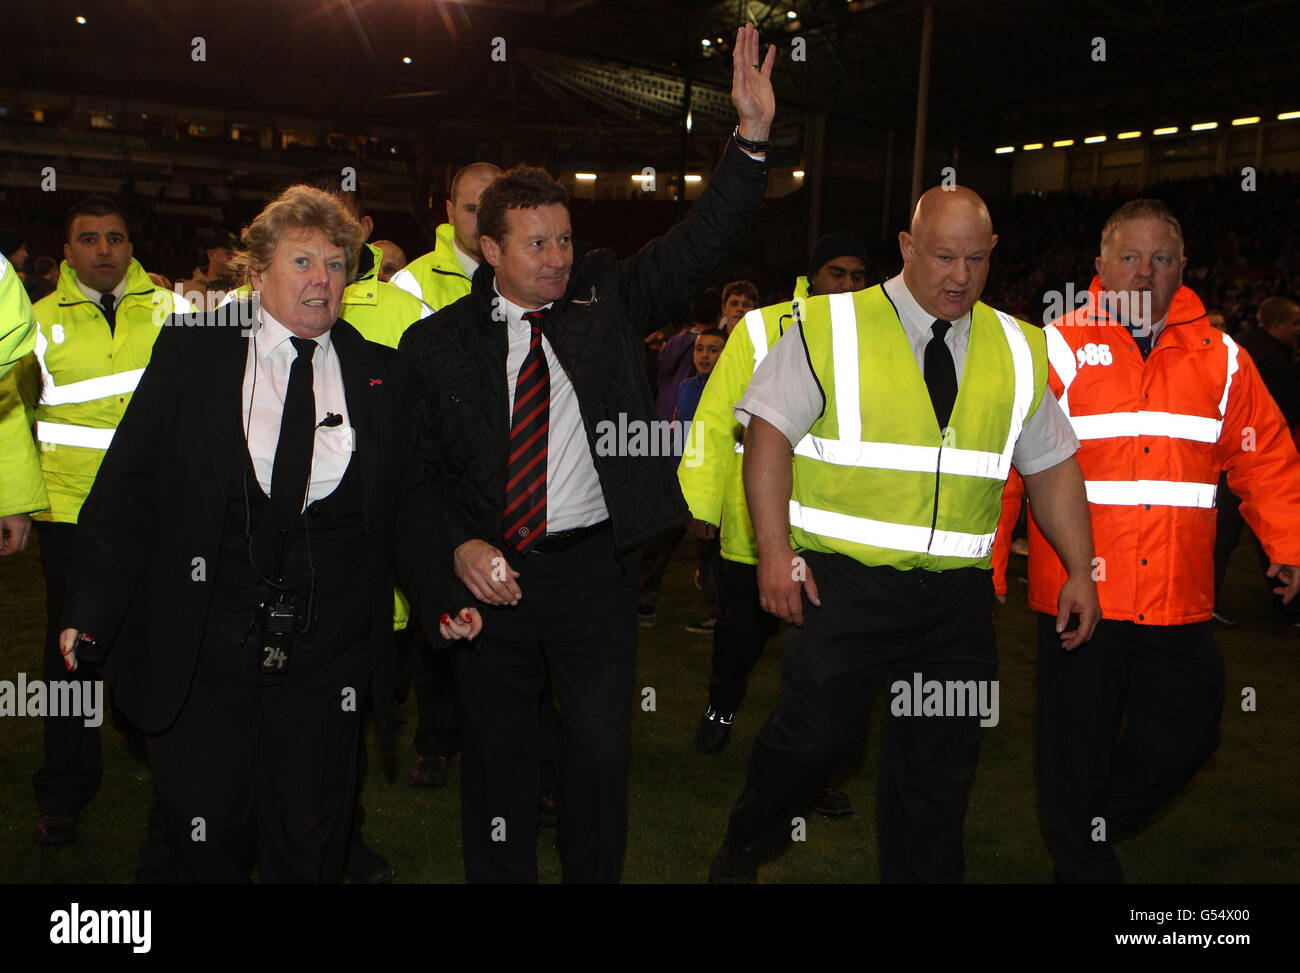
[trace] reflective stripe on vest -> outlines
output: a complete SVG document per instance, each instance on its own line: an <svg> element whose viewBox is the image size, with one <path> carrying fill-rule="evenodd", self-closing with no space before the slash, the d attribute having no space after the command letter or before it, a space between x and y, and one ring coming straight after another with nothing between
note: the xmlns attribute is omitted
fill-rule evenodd
<svg viewBox="0 0 1300 973"><path fill-rule="evenodd" d="M931 555L967 558L983 558L991 551L995 534L973 534L933 529L928 526L910 526L880 521L809 507L790 500L790 525L808 532L860 544Z"/></svg>
<svg viewBox="0 0 1300 973"><path fill-rule="evenodd" d="M1107 480L1090 480L1085 482L1088 502L1096 504L1130 506L1149 505L1208 508L1215 508L1217 483L1182 482L1154 480L1121 481Z"/></svg>
<svg viewBox="0 0 1300 973"><path fill-rule="evenodd" d="M1033 396L1033 363L1028 341L1010 316L996 311L1011 351L1015 376L1015 389L1012 418L1006 443L1001 453L945 447L933 447L875 442L861 442L860 397L856 320L852 301L830 300L835 374L835 390L841 435L837 441L807 434L794 450L797 455L837 465L915 472L937 472L1005 480L1009 475L1012 455ZM841 369L842 355L851 355L852 368ZM854 425L854 437L846 436L847 419Z"/></svg>
<svg viewBox="0 0 1300 973"><path fill-rule="evenodd" d="M755 371L768 352L768 347L765 321L759 308L746 313L744 318L746 327L754 350L753 358Z"/></svg>
<svg viewBox="0 0 1300 973"><path fill-rule="evenodd" d="M1005 481L1010 473L1012 455L1034 397L1033 357L1028 340L1012 317L995 310L1011 355L1014 377L1012 408L1006 439L1000 452L861 441L861 399L857 317L852 293L829 297L836 416L840 434L839 441L808 435L795 448L796 455L836 465L885 470L970 476ZM790 525L805 532L870 546L943 557L984 558L991 554L995 532L974 534L866 519L806 505L791 499Z"/></svg>
<svg viewBox="0 0 1300 973"><path fill-rule="evenodd" d="M1078 416L1070 413L1067 391L1077 376L1075 356L1057 328L1051 326L1045 330L1049 361L1064 386L1059 402L1080 441L1143 436L1155 436L1211 444L1219 441L1233 377L1238 370L1238 344L1225 334L1221 336L1228 353L1224 389L1218 405L1219 418L1155 411L1120 412ZM1097 504L1126 506L1149 505L1207 508L1215 506L1217 483L1152 480L1125 481L1115 480L1089 480L1085 483L1088 502Z"/></svg>
<svg viewBox="0 0 1300 973"><path fill-rule="evenodd" d="M751 375L755 372L770 350L767 339L766 323L760 309L755 309L746 313L744 319L747 332L754 350L753 355L754 366ZM800 320L799 310L800 299L792 301L792 310L796 321ZM814 437L807 433L795 449L807 447ZM734 447L734 453L743 455L744 451L743 442L737 442Z"/></svg>
<svg viewBox="0 0 1300 973"><path fill-rule="evenodd" d="M107 450L110 446L115 430L45 421L38 421L35 425L36 440L42 444L55 444Z"/></svg>
<svg viewBox="0 0 1300 973"><path fill-rule="evenodd" d="M144 368L133 370L65 384L57 386L49 372L44 372L45 384L41 393L41 403L45 405L60 405L89 402L97 399L131 393L135 390L144 372Z"/></svg>
<svg viewBox="0 0 1300 973"><path fill-rule="evenodd" d="M1076 356L1055 326L1050 326L1044 329L1048 361L1062 383L1063 389L1059 401L1062 411L1069 417L1068 393L1070 387L1077 375Z"/></svg>
<svg viewBox="0 0 1300 973"><path fill-rule="evenodd" d="M1138 436L1160 436L1209 443L1218 442L1223 422L1214 418L1159 412L1140 411L1069 417L1077 438L1083 440Z"/></svg>

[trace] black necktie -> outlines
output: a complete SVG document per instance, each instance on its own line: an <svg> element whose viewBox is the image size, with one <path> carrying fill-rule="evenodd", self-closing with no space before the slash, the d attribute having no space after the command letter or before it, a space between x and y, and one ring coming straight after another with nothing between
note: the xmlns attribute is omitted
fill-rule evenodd
<svg viewBox="0 0 1300 973"><path fill-rule="evenodd" d="M957 395L957 383L954 361L944 339L947 332L952 326L950 321L936 319L932 326L933 337L926 346L924 356L924 376L940 430L948 426Z"/></svg>
<svg viewBox="0 0 1300 973"><path fill-rule="evenodd" d="M292 525L301 513L310 475L315 425L312 357L317 346L314 340L292 336L291 341L298 354L291 368L284 404L272 475L270 501L278 523L282 528Z"/></svg>
<svg viewBox="0 0 1300 973"><path fill-rule="evenodd" d="M504 513L504 535L506 540L521 553L545 534L547 515L547 469L550 391L548 366L542 345L540 323L546 311L533 311L523 315L531 327L529 348L516 379L507 469L506 502Z"/></svg>
<svg viewBox="0 0 1300 973"><path fill-rule="evenodd" d="M1146 334L1139 333L1139 328L1134 326L1129 326L1130 333L1141 353L1144 360L1148 357L1152 346L1152 340L1149 330Z"/></svg>
<svg viewBox="0 0 1300 973"><path fill-rule="evenodd" d="M110 334L114 334L115 328L115 298L112 292L106 292L101 295L100 302L106 319L110 329Z"/></svg>

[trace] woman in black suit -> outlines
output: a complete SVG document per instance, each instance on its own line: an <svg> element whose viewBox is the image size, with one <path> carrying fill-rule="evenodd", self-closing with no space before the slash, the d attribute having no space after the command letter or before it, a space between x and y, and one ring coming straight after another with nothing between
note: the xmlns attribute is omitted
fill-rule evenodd
<svg viewBox="0 0 1300 973"><path fill-rule="evenodd" d="M417 444L417 418L405 362L396 352L365 340L338 315L344 288L355 272L363 230L337 199L307 186L292 186L244 229L242 263L255 297L203 315L169 318L80 515L77 556L80 567L61 642L70 669L78 654L109 652L105 668L120 708L148 734L158 814L177 876L183 881L246 881L254 863L262 881L338 881L342 875L356 787L357 751L366 692L391 699L393 575L412 597L426 631L446 640L477 636L482 622L474 608L456 610L449 543L428 494ZM379 707L380 733L391 737L391 716Z"/></svg>

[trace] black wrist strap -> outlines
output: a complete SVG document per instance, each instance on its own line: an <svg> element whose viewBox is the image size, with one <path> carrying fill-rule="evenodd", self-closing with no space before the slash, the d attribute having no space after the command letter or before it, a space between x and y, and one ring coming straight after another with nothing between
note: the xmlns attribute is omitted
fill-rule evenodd
<svg viewBox="0 0 1300 973"><path fill-rule="evenodd" d="M770 140L765 140L759 141L747 139L740 134L738 124L732 134L732 139L743 149L751 153L764 153L768 151L771 144Z"/></svg>

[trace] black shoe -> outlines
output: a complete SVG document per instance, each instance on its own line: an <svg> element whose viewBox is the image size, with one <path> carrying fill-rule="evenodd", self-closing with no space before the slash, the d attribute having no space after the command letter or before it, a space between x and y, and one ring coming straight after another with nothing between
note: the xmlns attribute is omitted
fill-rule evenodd
<svg viewBox="0 0 1300 973"><path fill-rule="evenodd" d="M757 884L758 880L756 866L737 855L732 854L725 843L715 855L710 864L708 874L708 883L713 884Z"/></svg>
<svg viewBox="0 0 1300 973"><path fill-rule="evenodd" d="M695 740L697 748L703 753L712 755L721 752L729 743L734 714L718 714L712 706L708 706L698 725Z"/></svg>
<svg viewBox="0 0 1300 973"><path fill-rule="evenodd" d="M558 823L560 802L558 794L550 793L541 793L538 799L538 817L539 825L543 827L556 827Z"/></svg>
<svg viewBox="0 0 1300 973"><path fill-rule="evenodd" d="M639 606L637 610L637 620L638 626L647 628L654 627L657 621L657 610L653 607Z"/></svg>
<svg viewBox="0 0 1300 973"><path fill-rule="evenodd" d="M34 835L34 844L39 847L59 847L73 844L77 840L76 823L76 813L65 809L42 809Z"/></svg>
<svg viewBox="0 0 1300 973"><path fill-rule="evenodd" d="M349 850L345 873L351 884L384 884L391 883L393 879L393 872L390 864L387 860L367 846L364 841L358 840Z"/></svg>
<svg viewBox="0 0 1300 973"><path fill-rule="evenodd" d="M812 806L813 810L820 815L830 818L847 816L853 813L851 802L847 795L827 785L818 790L814 796Z"/></svg>
<svg viewBox="0 0 1300 973"><path fill-rule="evenodd" d="M685 630L692 633L701 634L712 634L715 629L717 621L716 617L711 616L698 622L685 626Z"/></svg>
<svg viewBox="0 0 1300 973"><path fill-rule="evenodd" d="M442 788L446 783L450 766L455 757L437 756L418 757L408 777L408 782L411 786L421 788Z"/></svg>

